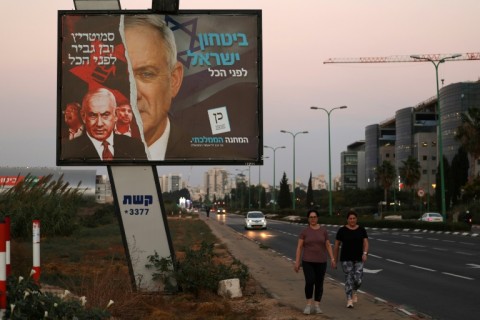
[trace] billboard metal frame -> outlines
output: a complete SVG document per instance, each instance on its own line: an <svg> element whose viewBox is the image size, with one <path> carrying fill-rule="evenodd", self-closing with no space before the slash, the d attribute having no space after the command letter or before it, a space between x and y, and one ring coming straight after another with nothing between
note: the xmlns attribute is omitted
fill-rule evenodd
<svg viewBox="0 0 480 320"><path fill-rule="evenodd" d="M160 166L165 165L263 165L263 90L262 67L262 19L261 10L180 10L174 13L161 13L157 11L147 10L60 10L58 13L58 55L57 90L57 165L62 166L74 166L125 165L156 165ZM253 156L246 158L236 158L230 154L222 158L208 157L202 156L193 158L171 159L160 160L152 159L122 159L111 161L94 160L84 159L80 160L76 159L62 159L61 155L62 149L62 126L64 126L62 112L64 105L62 94L64 90L63 83L64 71L62 65L63 54L62 50L62 37L64 30L62 24L62 17L71 15L76 16L97 16L120 15L143 15L145 14L157 14L174 17L178 15L212 15L216 16L229 15L233 16L240 15L248 15L257 17L257 37L255 45L257 50L256 55L256 81L257 97L256 116L252 119L241 119L249 122L254 121L255 125L258 130L256 139L256 149Z"/></svg>

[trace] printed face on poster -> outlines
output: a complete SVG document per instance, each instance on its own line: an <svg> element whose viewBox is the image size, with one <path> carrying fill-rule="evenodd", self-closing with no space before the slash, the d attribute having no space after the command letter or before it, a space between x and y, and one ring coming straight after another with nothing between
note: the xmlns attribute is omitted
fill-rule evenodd
<svg viewBox="0 0 480 320"><path fill-rule="evenodd" d="M181 11L174 15L155 14L149 11L96 12L88 11L59 11L57 134L57 165L152 164L156 165L225 164L261 164L263 146L262 127L262 91L261 10L235 11L198 11Z"/></svg>

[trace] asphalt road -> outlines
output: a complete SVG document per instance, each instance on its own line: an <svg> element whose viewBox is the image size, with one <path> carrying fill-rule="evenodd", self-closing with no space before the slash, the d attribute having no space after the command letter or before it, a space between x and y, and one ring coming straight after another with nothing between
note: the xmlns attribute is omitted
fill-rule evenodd
<svg viewBox="0 0 480 320"><path fill-rule="evenodd" d="M480 237L419 231L399 230L381 230L367 229L370 242L369 259L366 266L362 290L372 295L394 302L412 312L436 319L478 319L477 313L480 296ZM254 240L282 254L289 259L294 259L298 235L305 225L269 220L268 230L243 230L243 217L231 214L215 217L224 221L226 225ZM331 277L343 283L343 274L340 269L334 270L326 270ZM332 243L339 226L327 226Z"/></svg>

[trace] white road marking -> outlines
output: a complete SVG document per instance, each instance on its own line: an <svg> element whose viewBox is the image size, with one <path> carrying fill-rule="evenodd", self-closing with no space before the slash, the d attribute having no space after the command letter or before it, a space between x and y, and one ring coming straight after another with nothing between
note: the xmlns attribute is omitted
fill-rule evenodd
<svg viewBox="0 0 480 320"><path fill-rule="evenodd" d="M411 267L427 271L436 272L436 270L428 268L418 266L414 265L410 265Z"/></svg>
<svg viewBox="0 0 480 320"><path fill-rule="evenodd" d="M415 247L425 248L427 246L422 245L412 244L409 245Z"/></svg>
<svg viewBox="0 0 480 320"><path fill-rule="evenodd" d="M375 274L380 272L384 269L379 269L373 270L365 268L363 268L365 274L366 273Z"/></svg>
<svg viewBox="0 0 480 320"><path fill-rule="evenodd" d="M455 253L463 255L471 256L475 255L470 253L458 251L456 252Z"/></svg>
<svg viewBox="0 0 480 320"><path fill-rule="evenodd" d="M476 264L468 264L466 265L476 269L480 268L480 265Z"/></svg>
<svg viewBox="0 0 480 320"><path fill-rule="evenodd" d="M455 277L464 279L469 280L476 280L473 278L463 276L450 273L444 272L442 272L443 274L448 275Z"/></svg>
<svg viewBox="0 0 480 320"><path fill-rule="evenodd" d="M402 262L390 259L386 259L387 261L398 264L405 264Z"/></svg>

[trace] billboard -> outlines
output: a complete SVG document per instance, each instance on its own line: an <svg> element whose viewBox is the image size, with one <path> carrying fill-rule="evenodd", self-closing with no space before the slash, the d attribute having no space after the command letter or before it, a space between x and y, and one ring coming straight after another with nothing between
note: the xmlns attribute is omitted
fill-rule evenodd
<svg viewBox="0 0 480 320"><path fill-rule="evenodd" d="M263 151L261 10L231 10L182 10L172 15L159 14L147 11L59 11L58 24L57 165L99 165L110 164L189 165L193 164L216 165L248 165L261 164Z"/></svg>

